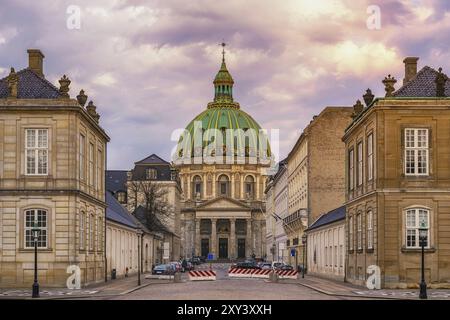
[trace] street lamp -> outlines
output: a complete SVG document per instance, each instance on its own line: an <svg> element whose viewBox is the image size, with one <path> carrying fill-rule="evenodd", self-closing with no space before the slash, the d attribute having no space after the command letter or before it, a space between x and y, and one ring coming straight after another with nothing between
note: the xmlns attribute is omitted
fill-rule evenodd
<svg viewBox="0 0 450 320"><path fill-rule="evenodd" d="M303 259L302 274L302 278L304 278L305 272L305 259L306 251L307 235L305 234L302 235L303 252Z"/></svg>
<svg viewBox="0 0 450 320"><path fill-rule="evenodd" d="M425 281L425 268L424 263L425 265L424 256L424 249L428 236L428 229L426 225L425 221L422 221L420 226L419 229L419 239L421 247L422 254L421 259L421 274L420 291L419 298L422 299L427 299L427 285Z"/></svg>
<svg viewBox="0 0 450 320"><path fill-rule="evenodd" d="M142 237L143 233L142 229L138 229L137 231L138 239L138 286L142 285L141 284L141 256L142 256L141 252L141 248L140 244Z"/></svg>
<svg viewBox="0 0 450 320"><path fill-rule="evenodd" d="M38 298L40 297L39 292L38 273L37 260L37 256L38 242L40 230L38 227L38 224L36 220L35 220L33 224L33 228L31 229L33 237L34 243L34 281L32 287L32 298Z"/></svg>

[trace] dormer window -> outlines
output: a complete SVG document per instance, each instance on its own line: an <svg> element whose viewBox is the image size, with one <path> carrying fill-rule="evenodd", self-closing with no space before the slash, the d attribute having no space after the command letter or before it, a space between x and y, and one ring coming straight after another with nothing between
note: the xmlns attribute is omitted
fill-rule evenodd
<svg viewBox="0 0 450 320"><path fill-rule="evenodd" d="M146 180L153 180L157 179L157 170L153 168L149 168L147 169L146 170Z"/></svg>
<svg viewBox="0 0 450 320"><path fill-rule="evenodd" d="M126 203L126 193L123 191L119 191L117 194L117 198L120 204L121 203Z"/></svg>

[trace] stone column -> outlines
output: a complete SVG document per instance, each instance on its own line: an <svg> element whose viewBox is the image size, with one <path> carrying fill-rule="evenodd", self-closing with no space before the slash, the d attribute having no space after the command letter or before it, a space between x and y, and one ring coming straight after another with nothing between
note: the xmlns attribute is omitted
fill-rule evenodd
<svg viewBox="0 0 450 320"><path fill-rule="evenodd" d="M195 221L195 250L196 256L201 256L201 243L200 224L201 219L196 218Z"/></svg>
<svg viewBox="0 0 450 320"><path fill-rule="evenodd" d="M230 184L231 182L230 193L230 197L233 198L235 197L235 175L233 172L231 175L231 179Z"/></svg>
<svg viewBox="0 0 450 320"><path fill-rule="evenodd" d="M218 219L214 218L212 219L211 220L211 244L210 251L213 255L214 253L214 257L216 260L217 250L217 235L216 226L217 220Z"/></svg>
<svg viewBox="0 0 450 320"><path fill-rule="evenodd" d="M187 193L186 198L188 199L192 199L191 184L192 184L191 181L190 175L186 175L185 178L187 182Z"/></svg>
<svg viewBox="0 0 450 320"><path fill-rule="evenodd" d="M214 173L212 176L213 181L212 182L212 198L215 198L217 196L216 193L216 186L217 182L216 180L216 176Z"/></svg>
<svg viewBox="0 0 450 320"><path fill-rule="evenodd" d="M237 255L236 254L236 235L235 224L236 220L235 218L231 218L230 221L230 257L228 258L235 259L236 259Z"/></svg>
<svg viewBox="0 0 450 320"><path fill-rule="evenodd" d="M240 186L241 184L240 191L240 199L244 199L244 176L242 173L240 176Z"/></svg>
<svg viewBox="0 0 450 320"><path fill-rule="evenodd" d="M251 257L252 253L253 253L252 250L253 243L252 242L252 219L247 219L246 222L247 227L245 243L246 251L246 256L247 258Z"/></svg>

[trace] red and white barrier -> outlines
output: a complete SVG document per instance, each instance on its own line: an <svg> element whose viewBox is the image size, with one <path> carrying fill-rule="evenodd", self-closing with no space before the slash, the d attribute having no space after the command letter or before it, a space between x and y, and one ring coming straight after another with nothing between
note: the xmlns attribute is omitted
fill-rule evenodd
<svg viewBox="0 0 450 320"><path fill-rule="evenodd" d="M276 272L278 275L280 280L281 279L297 279L298 277L298 271L292 270L277 270Z"/></svg>
<svg viewBox="0 0 450 320"><path fill-rule="evenodd" d="M230 268L228 272L228 276L230 277L245 278L269 278L269 275L272 270L251 269L241 268Z"/></svg>
<svg viewBox="0 0 450 320"><path fill-rule="evenodd" d="M215 271L209 270L196 270L194 271L189 271L189 278L191 281L206 280L216 280L216 275Z"/></svg>

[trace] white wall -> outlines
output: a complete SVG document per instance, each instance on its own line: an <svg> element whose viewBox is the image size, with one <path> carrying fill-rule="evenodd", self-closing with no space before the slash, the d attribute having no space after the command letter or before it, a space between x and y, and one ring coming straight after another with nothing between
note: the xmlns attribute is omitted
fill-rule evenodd
<svg viewBox="0 0 450 320"><path fill-rule="evenodd" d="M336 223L314 230L308 232L308 237L307 248L308 252L307 257L307 261L308 273L326 276L331 278L344 280L345 260L345 234L344 230L345 226L344 221Z"/></svg>

